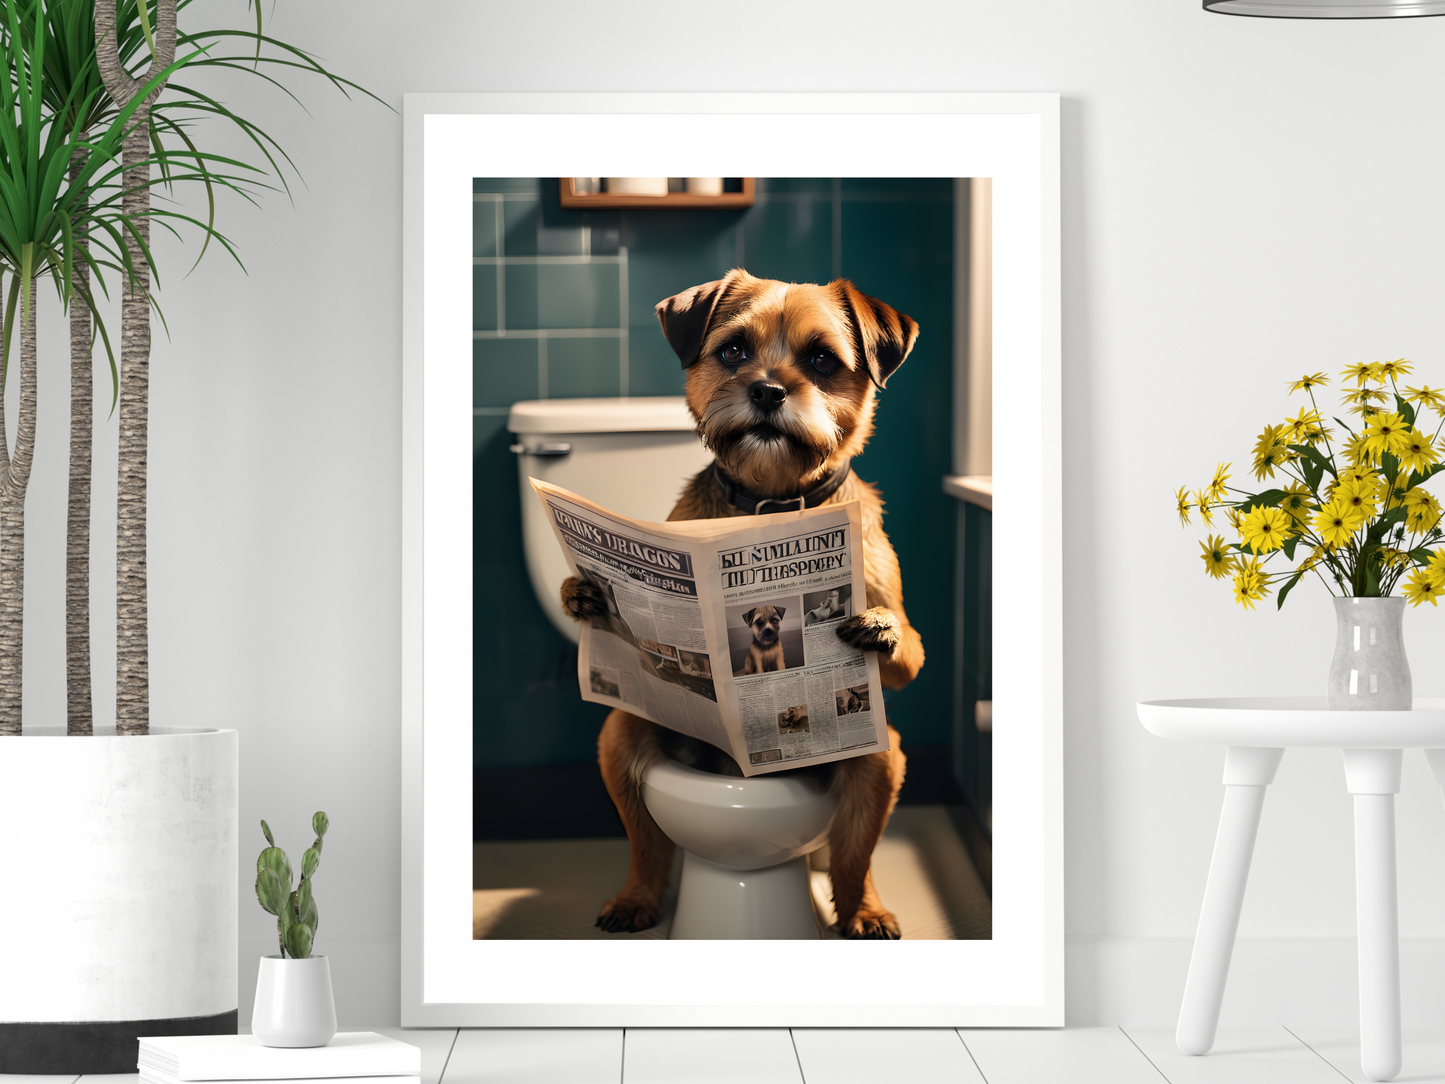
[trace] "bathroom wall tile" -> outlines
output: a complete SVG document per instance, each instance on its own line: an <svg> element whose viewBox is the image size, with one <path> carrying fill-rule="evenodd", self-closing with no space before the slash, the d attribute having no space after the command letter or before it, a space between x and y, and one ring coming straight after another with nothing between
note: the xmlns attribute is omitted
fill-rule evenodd
<svg viewBox="0 0 1445 1084"><path fill-rule="evenodd" d="M473 201L473 256L495 257L497 253L496 204L492 200Z"/></svg>
<svg viewBox="0 0 1445 1084"><path fill-rule="evenodd" d="M824 283L833 278L832 200L830 195L824 198L805 198L757 204L749 213L743 226L743 245L746 269L755 276L789 281Z"/></svg>
<svg viewBox="0 0 1445 1084"><path fill-rule="evenodd" d="M952 204L953 178L912 178L866 177L862 178L843 178L841 186L845 199L887 198L903 198L913 202L927 201Z"/></svg>
<svg viewBox="0 0 1445 1084"><path fill-rule="evenodd" d="M496 285L498 270L495 265L485 264L474 264L472 269L473 285L473 299L472 330L497 330L497 294Z"/></svg>
<svg viewBox="0 0 1445 1084"><path fill-rule="evenodd" d="M598 264L519 264L506 266L506 316L508 329L539 328L614 328L619 326L620 309L619 282L620 267L617 263Z"/></svg>
<svg viewBox="0 0 1445 1084"><path fill-rule="evenodd" d="M655 325L644 333L634 333L631 337L629 352L629 394L633 396L674 396L683 394L685 376L678 358L663 338L659 328Z"/></svg>
<svg viewBox="0 0 1445 1084"><path fill-rule="evenodd" d="M505 407L517 401L539 398L538 344L534 338L516 339L489 339L473 340L473 407Z"/></svg>
<svg viewBox="0 0 1445 1084"><path fill-rule="evenodd" d="M507 256L537 255L537 232L540 216L538 199L507 199L504 204L503 213L505 234L503 253Z"/></svg>
<svg viewBox="0 0 1445 1084"><path fill-rule="evenodd" d="M616 337L600 338L549 338L547 342L547 377L549 397L614 397L621 394L620 342Z"/></svg>
<svg viewBox="0 0 1445 1084"><path fill-rule="evenodd" d="M755 183L755 193L760 197L769 194L783 194L803 192L815 192L830 193L832 189L832 178L756 178Z"/></svg>
<svg viewBox="0 0 1445 1084"><path fill-rule="evenodd" d="M473 415L473 446L474 462L479 454L489 441L493 439L499 431L505 429L507 418L505 414L491 414L487 415Z"/></svg>

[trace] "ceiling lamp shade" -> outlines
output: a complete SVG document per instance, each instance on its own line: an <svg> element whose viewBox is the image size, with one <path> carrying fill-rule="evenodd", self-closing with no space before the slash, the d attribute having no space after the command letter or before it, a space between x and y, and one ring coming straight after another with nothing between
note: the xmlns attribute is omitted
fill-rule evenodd
<svg viewBox="0 0 1445 1084"><path fill-rule="evenodd" d="M1202 0L1205 11L1235 15L1275 18L1323 19L1367 19L1434 16L1445 15L1445 0Z"/></svg>

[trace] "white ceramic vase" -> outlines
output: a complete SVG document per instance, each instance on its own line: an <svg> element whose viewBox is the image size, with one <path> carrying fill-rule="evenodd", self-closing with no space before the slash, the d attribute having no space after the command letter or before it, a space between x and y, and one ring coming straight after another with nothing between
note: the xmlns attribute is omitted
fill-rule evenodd
<svg viewBox="0 0 1445 1084"><path fill-rule="evenodd" d="M64 1075L135 1073L137 1036L236 1033L239 883L238 746L235 730L152 726L149 736L66 737L64 728L26 725L23 737L0 737L0 879L7 887L0 895L0 1074Z"/></svg>
<svg viewBox="0 0 1445 1084"><path fill-rule="evenodd" d="M273 1047L316 1047L326 1045L337 1032L337 1024L328 958L324 956L312 956L306 959L283 958L277 954L261 957L252 1021L252 1032L262 1045Z"/></svg>
<svg viewBox="0 0 1445 1084"><path fill-rule="evenodd" d="M1330 710L1410 710L1412 706L1412 680L1403 642L1402 623L1405 601L1403 597L1337 597L1333 599L1337 620L1337 641L1329 675L1328 700Z"/></svg>

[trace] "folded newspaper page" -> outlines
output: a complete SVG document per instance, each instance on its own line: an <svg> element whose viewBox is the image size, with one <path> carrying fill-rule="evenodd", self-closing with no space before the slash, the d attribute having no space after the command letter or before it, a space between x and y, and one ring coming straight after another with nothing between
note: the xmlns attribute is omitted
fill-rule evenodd
<svg viewBox="0 0 1445 1084"><path fill-rule="evenodd" d="M859 651L836 637L839 622L866 608L859 502L854 501L806 510L723 519L651 523L626 518L565 490L531 478L563 550L578 577L602 589L608 613L581 625L578 680L584 700L617 707L728 751L747 776L848 758L889 748L876 653Z"/></svg>

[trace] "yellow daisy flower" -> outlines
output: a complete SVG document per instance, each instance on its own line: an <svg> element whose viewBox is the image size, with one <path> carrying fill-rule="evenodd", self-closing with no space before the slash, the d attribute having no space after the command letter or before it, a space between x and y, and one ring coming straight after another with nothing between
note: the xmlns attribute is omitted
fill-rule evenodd
<svg viewBox="0 0 1445 1084"><path fill-rule="evenodd" d="M1207 536L1206 541L1199 543L1203 552L1201 556L1205 564L1207 574L1214 578L1222 578L1234 571L1235 557L1228 552L1224 539L1220 536Z"/></svg>
<svg viewBox="0 0 1445 1084"><path fill-rule="evenodd" d="M1274 468L1289 460L1291 455L1285 444L1288 430L1286 426L1266 425L1255 446L1253 468L1256 479L1261 481L1266 477L1273 477Z"/></svg>
<svg viewBox="0 0 1445 1084"><path fill-rule="evenodd" d="M1439 461L1440 455L1429 435L1413 429L1405 435L1402 449L1398 454L1402 471L1408 472L1412 471L1424 474L1430 466Z"/></svg>
<svg viewBox="0 0 1445 1084"><path fill-rule="evenodd" d="M1369 477L1357 478L1346 476L1337 486L1331 498L1332 501L1340 501L1366 518L1373 518L1378 512L1379 491L1375 480Z"/></svg>
<svg viewBox="0 0 1445 1084"><path fill-rule="evenodd" d="M1378 382L1381 378L1379 363L1357 363L1347 367L1341 375L1345 379L1355 379L1358 386L1363 386L1367 380L1373 380Z"/></svg>
<svg viewBox="0 0 1445 1084"><path fill-rule="evenodd" d="M1362 409L1367 411L1373 409L1371 404L1388 402L1389 397L1382 389L1371 387L1362 387L1357 389L1346 392L1342 395L1342 401L1353 404L1352 410L1358 414Z"/></svg>
<svg viewBox="0 0 1445 1084"><path fill-rule="evenodd" d="M1323 420L1318 410L1301 410L1296 418L1286 418L1285 425L1287 432L1286 443L1310 443L1324 438L1330 435L1323 425Z"/></svg>
<svg viewBox="0 0 1445 1084"><path fill-rule="evenodd" d="M1426 534L1440 522L1442 511L1440 504L1432 494L1425 493L1426 499L1409 505L1406 517L1406 523L1412 534Z"/></svg>
<svg viewBox="0 0 1445 1084"><path fill-rule="evenodd" d="M1409 435L1404 422L1399 414L1391 413L1377 413L1369 417L1363 433L1365 447L1372 460L1377 460L1385 451L1399 456L1408 444Z"/></svg>
<svg viewBox="0 0 1445 1084"><path fill-rule="evenodd" d="M1222 500L1226 494L1226 482L1231 476L1228 472L1231 464L1222 462L1217 465L1213 476L1207 487L1207 493L1211 500L1217 502Z"/></svg>
<svg viewBox="0 0 1445 1084"><path fill-rule="evenodd" d="M1416 569L1402 587L1406 599L1415 607L1428 600L1433 606L1437 604L1437 599L1442 592L1442 586L1428 570Z"/></svg>
<svg viewBox="0 0 1445 1084"><path fill-rule="evenodd" d="M1244 513L1241 508L1230 506L1226 512L1226 518L1233 530L1239 532L1243 523Z"/></svg>
<svg viewBox="0 0 1445 1084"><path fill-rule="evenodd" d="M1289 394L1301 391L1309 391L1316 387L1322 387L1328 385L1328 377L1324 372L1303 375L1300 380L1292 382L1289 386Z"/></svg>
<svg viewBox="0 0 1445 1084"><path fill-rule="evenodd" d="M1311 570L1321 561L1326 551L1326 547L1314 547L1304 561L1297 567L1296 571L1303 573Z"/></svg>
<svg viewBox="0 0 1445 1084"><path fill-rule="evenodd" d="M1285 495L1279 503L1279 507L1297 522L1303 522L1311 511L1310 502L1312 498L1309 490L1303 485L1299 483L1293 483L1285 489Z"/></svg>
<svg viewBox="0 0 1445 1084"><path fill-rule="evenodd" d="M1349 462L1358 466L1369 463L1370 459L1365 449L1365 442L1363 436L1356 435L1347 440L1340 451Z"/></svg>
<svg viewBox="0 0 1445 1084"><path fill-rule="evenodd" d="M1275 507L1260 506L1251 508L1243 520L1240 530L1241 541L1252 548L1257 553L1264 553L1280 548L1290 535L1291 519L1286 513Z"/></svg>
<svg viewBox="0 0 1445 1084"><path fill-rule="evenodd" d="M1445 408L1445 394L1436 389L1431 389L1427 384L1418 389L1409 387L1406 388L1404 398L1408 401L1439 411Z"/></svg>
<svg viewBox="0 0 1445 1084"><path fill-rule="evenodd" d="M1182 527L1190 524L1189 516L1191 504L1188 498L1188 492L1187 488L1181 486L1176 494L1177 510Z"/></svg>
<svg viewBox="0 0 1445 1084"><path fill-rule="evenodd" d="M1413 368L1412 363L1402 358L1397 360L1377 363L1379 373L1381 378L1393 381L1410 374Z"/></svg>
<svg viewBox="0 0 1445 1084"><path fill-rule="evenodd" d="M1200 489L1193 492L1193 496L1196 507L1204 523L1208 526L1213 526L1212 510L1208 502L1206 489Z"/></svg>
<svg viewBox="0 0 1445 1084"><path fill-rule="evenodd" d="M1332 548L1347 544L1365 520L1364 515L1339 498L1327 503L1317 514L1313 525L1316 533L1326 545Z"/></svg>
<svg viewBox="0 0 1445 1084"><path fill-rule="evenodd" d="M1264 599L1267 595L1267 576L1263 573L1258 557L1237 562L1234 579L1235 601L1249 610L1254 610L1254 602Z"/></svg>
<svg viewBox="0 0 1445 1084"><path fill-rule="evenodd" d="M1445 549L1438 549L1433 551L1428 559L1428 566L1431 572L1437 576L1443 582L1445 582Z"/></svg>

